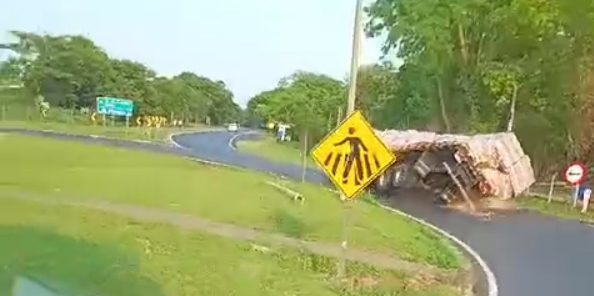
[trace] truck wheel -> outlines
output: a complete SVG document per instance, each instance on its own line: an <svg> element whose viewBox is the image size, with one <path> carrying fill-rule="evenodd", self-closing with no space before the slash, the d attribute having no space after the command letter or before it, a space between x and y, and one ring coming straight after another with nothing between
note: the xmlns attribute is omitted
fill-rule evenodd
<svg viewBox="0 0 594 296"><path fill-rule="evenodd" d="M413 188L418 186L419 178L415 171L408 166L404 165L397 169L397 170L393 175L393 186L396 187L409 188Z"/></svg>
<svg viewBox="0 0 594 296"><path fill-rule="evenodd" d="M392 186L390 185L392 185L390 181L393 179L391 170L389 170L377 178L377 179L374 184L374 190L377 195L386 196L387 196Z"/></svg>

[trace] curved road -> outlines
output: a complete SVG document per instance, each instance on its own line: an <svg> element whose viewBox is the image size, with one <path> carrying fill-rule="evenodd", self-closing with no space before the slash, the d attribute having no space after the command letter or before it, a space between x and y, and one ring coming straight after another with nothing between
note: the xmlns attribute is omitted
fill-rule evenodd
<svg viewBox="0 0 594 296"><path fill-rule="evenodd" d="M498 215L487 222L466 215L432 206L421 200L400 196L384 202L388 206L399 209L436 225L464 241L477 251L488 264L495 274L499 288L499 296L574 296L594 294L594 243L594 228L575 221L557 219L532 212L527 212ZM236 139L235 135L227 132L210 132L177 135L172 138L186 154L204 159L246 168L283 175L289 178L301 179L301 171L299 167L274 163L258 157L240 153L231 147ZM316 170L310 170L307 174L308 181L318 183L328 183L322 173ZM245 139L254 136L241 134L238 139Z"/></svg>

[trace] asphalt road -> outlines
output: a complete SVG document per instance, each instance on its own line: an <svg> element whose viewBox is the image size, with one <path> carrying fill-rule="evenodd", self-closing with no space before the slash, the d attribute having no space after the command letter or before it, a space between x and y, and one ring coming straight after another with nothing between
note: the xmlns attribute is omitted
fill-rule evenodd
<svg viewBox="0 0 594 296"><path fill-rule="evenodd" d="M400 194L383 203L425 220L447 231L465 242L478 252L493 271L496 277L500 296L565 296L594 295L594 228L575 221L557 219L532 212L525 212L495 215L490 221L485 221L459 213L434 206L422 199ZM233 149L229 144L235 134L225 132L214 132L210 133L175 135L174 140L193 156L266 172L272 172L296 179L300 179L301 171L299 167L273 163L258 157L241 153ZM328 182L318 170L309 170L308 181L319 183ZM235 140L244 140L254 136L244 135Z"/></svg>

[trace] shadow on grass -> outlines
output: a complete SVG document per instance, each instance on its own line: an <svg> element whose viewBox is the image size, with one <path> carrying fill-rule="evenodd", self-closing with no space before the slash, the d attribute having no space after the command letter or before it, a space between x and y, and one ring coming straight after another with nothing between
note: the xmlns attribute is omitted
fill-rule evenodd
<svg viewBox="0 0 594 296"><path fill-rule="evenodd" d="M158 296L164 295L157 283L139 274L139 260L134 255L124 252L116 247L100 245L60 235L44 229L18 226L0 227L0 295L11 295L16 278L27 278L60 296L97 295Z"/></svg>
<svg viewBox="0 0 594 296"><path fill-rule="evenodd" d="M306 226L299 218L292 214L284 210L280 209L275 212L273 219L276 231L277 231L291 237L298 238L302 238L307 232Z"/></svg>

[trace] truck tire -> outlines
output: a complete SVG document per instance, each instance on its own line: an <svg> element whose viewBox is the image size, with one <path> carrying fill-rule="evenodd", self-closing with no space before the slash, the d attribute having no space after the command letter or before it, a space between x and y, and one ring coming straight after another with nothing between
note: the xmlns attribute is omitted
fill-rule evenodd
<svg viewBox="0 0 594 296"><path fill-rule="evenodd" d="M393 173L391 169L389 169L375 180L373 190L374 188L374 193L380 196L388 196L388 192L389 193L392 186L391 182Z"/></svg>
<svg viewBox="0 0 594 296"><path fill-rule="evenodd" d="M418 187L419 178L415 171L407 164L400 164L395 166L392 170L391 177L391 184L393 188L411 188Z"/></svg>

